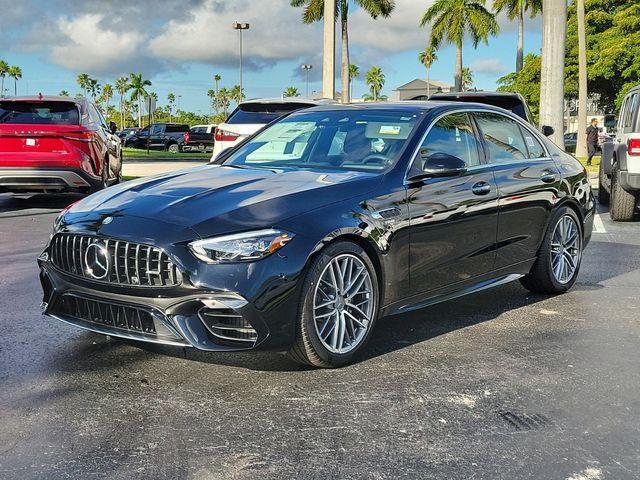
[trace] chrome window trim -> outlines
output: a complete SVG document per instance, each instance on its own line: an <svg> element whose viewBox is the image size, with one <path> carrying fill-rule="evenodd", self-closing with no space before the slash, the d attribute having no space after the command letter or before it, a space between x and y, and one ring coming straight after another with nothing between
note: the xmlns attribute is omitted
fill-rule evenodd
<svg viewBox="0 0 640 480"><path fill-rule="evenodd" d="M536 140L540 143L545 153L545 157L529 158L523 161L533 161L543 159L552 159L548 148L539 136L540 134L523 120L515 115L511 115L491 109L472 109L468 108L458 108L446 111L434 118L423 135L414 151L405 171L403 183L405 186L410 183L408 180L408 175L414 164L420 149L434 125L441 119L448 115L458 113L467 113L471 114L483 112L494 113L515 121L527 131L533 135ZM510 165L522 163L523 160L509 161L490 163L481 163L480 165L469 167L466 171L473 171L483 167L499 165ZM481 142L483 139L476 139Z"/></svg>

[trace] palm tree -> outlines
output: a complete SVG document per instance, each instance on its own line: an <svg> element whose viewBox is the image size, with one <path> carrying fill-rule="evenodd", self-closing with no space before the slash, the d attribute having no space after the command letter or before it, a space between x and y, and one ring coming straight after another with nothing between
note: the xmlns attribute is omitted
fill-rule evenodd
<svg viewBox="0 0 640 480"><path fill-rule="evenodd" d="M215 95L213 99L213 103L215 112L217 115L218 111L218 107L217 100L219 88L219 83L221 80L221 75L219 74L215 74L213 78L214 78L215 86Z"/></svg>
<svg viewBox="0 0 640 480"><path fill-rule="evenodd" d="M512 21L517 18L518 24L518 37L516 63L516 72L521 72L523 65L523 43L524 21L524 12L530 11L530 18L534 18L542 9L542 0L494 0L493 5L493 11L498 14L504 11L507 15L508 19Z"/></svg>
<svg viewBox="0 0 640 480"><path fill-rule="evenodd" d="M353 97L353 79L359 77L359 66L358 66L354 64L350 64L349 67L349 95L350 101Z"/></svg>
<svg viewBox="0 0 640 480"><path fill-rule="evenodd" d="M99 84L97 79L91 78L89 78L86 87L87 93L90 93L93 101L95 104L96 100L96 97L99 95L101 88L100 84Z"/></svg>
<svg viewBox="0 0 640 480"><path fill-rule="evenodd" d="M421 64L425 66L427 74L427 100L430 96L430 69L432 65L437 59L437 55L436 50L433 45L429 44L425 48L422 52L419 53L418 58Z"/></svg>
<svg viewBox="0 0 640 480"><path fill-rule="evenodd" d="M551 126L554 130L551 140L564 150L564 75L567 19L567 5L566 0L543 0L543 27L541 61L540 98L540 112L539 117L541 125Z"/></svg>
<svg viewBox="0 0 640 480"><path fill-rule="evenodd" d="M84 73L77 75L77 83L81 89L84 93L84 97L85 96L87 95L88 85L90 78L88 74Z"/></svg>
<svg viewBox="0 0 640 480"><path fill-rule="evenodd" d="M120 99L120 127L121 129L125 128L125 119L123 101L124 103L124 94L128 91L130 87L129 82L129 78L125 76L121 76L116 80L115 85L116 89L119 93Z"/></svg>
<svg viewBox="0 0 640 480"><path fill-rule="evenodd" d="M176 98L175 99L175 94L170 92L167 96L169 111L169 121L171 122L172 120L173 106L175 102Z"/></svg>
<svg viewBox="0 0 640 480"><path fill-rule="evenodd" d="M7 75L9 71L10 66L9 65L6 61L2 60L0 60L0 98L4 98L4 80Z"/></svg>
<svg viewBox="0 0 640 480"><path fill-rule="evenodd" d="M224 115L226 119L227 116L228 108L230 104L230 100L232 97L229 91L225 86L218 91L217 102L223 109Z"/></svg>
<svg viewBox="0 0 640 480"><path fill-rule="evenodd" d="M577 0L576 5L578 36L578 63L579 67L578 82L578 106L577 127L578 131L575 155L578 157L588 156L585 133L587 126L587 100L588 94L587 79L586 39L585 28L585 0Z"/></svg>
<svg viewBox="0 0 640 480"><path fill-rule="evenodd" d="M105 102L105 114L108 114L109 108L110 99L113 97L113 89L112 85L108 84L105 84L102 89L102 96Z"/></svg>
<svg viewBox="0 0 640 480"><path fill-rule="evenodd" d="M229 93L231 99L235 100L238 104L241 103L244 98L246 98L244 93L244 89L241 90L239 85L234 85L236 86L233 86Z"/></svg>
<svg viewBox="0 0 640 480"><path fill-rule="evenodd" d="M470 68L465 66L462 70L462 91L465 91L470 90L473 85L474 81L473 74Z"/></svg>
<svg viewBox="0 0 640 480"><path fill-rule="evenodd" d="M14 96L17 96L17 83L18 79L22 78L22 72L20 67L18 66L13 66L9 67L8 72L7 71L8 76L14 79Z"/></svg>
<svg viewBox="0 0 640 480"><path fill-rule="evenodd" d="M350 99L349 77L350 71L348 24L348 17L350 0L337 0L335 16L340 18L341 24L342 52L342 103L348 103ZM357 5L375 19L379 17L389 17L395 7L395 0L353 0ZM304 7L303 16L304 23L311 23L322 20L324 15L324 0L290 0L291 6L296 7Z"/></svg>
<svg viewBox="0 0 640 480"><path fill-rule="evenodd" d="M59 92L59 96L65 97L69 97L69 92L65 90L63 90Z"/></svg>
<svg viewBox="0 0 640 480"><path fill-rule="evenodd" d="M470 35L475 49L481 40L487 44L489 36L497 35L499 28L495 16L484 7L485 0L437 0L425 12L419 24L423 27L430 23L432 27L430 44L437 50L443 42L455 44L456 48L455 91L461 91L462 85L462 48L465 35Z"/></svg>
<svg viewBox="0 0 640 480"><path fill-rule="evenodd" d="M300 95L298 89L292 86L286 88L282 94L284 98L295 97L299 97Z"/></svg>
<svg viewBox="0 0 640 480"><path fill-rule="evenodd" d="M371 94L373 101L377 101L380 97L380 93L385 83L385 76L383 73L381 68L377 66L372 66L370 70L366 73L365 78L365 83L369 86Z"/></svg>
<svg viewBox="0 0 640 480"><path fill-rule="evenodd" d="M132 92L131 97L131 101L136 101L138 109L138 125L141 129L142 125L142 103L143 99L147 97L149 92L144 88L153 85L149 80L143 79L141 74L130 73L129 80L129 85Z"/></svg>
<svg viewBox="0 0 640 480"><path fill-rule="evenodd" d="M210 102L212 113L215 109L216 99L216 92L214 89L210 89L207 92L207 96L210 98Z"/></svg>

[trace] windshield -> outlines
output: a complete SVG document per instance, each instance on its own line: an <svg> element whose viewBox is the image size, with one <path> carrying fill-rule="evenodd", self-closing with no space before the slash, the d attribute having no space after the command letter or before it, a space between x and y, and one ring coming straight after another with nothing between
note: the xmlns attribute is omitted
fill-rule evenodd
<svg viewBox="0 0 640 480"><path fill-rule="evenodd" d="M420 116L419 112L403 112L384 110L354 110L303 112L293 114L274 124L242 146L225 161L225 165L286 168L326 168L348 170L381 171L394 164L412 132Z"/></svg>

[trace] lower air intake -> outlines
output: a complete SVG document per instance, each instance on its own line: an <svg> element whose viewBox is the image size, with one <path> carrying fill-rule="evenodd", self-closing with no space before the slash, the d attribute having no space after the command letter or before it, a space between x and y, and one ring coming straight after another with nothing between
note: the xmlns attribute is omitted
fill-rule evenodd
<svg viewBox="0 0 640 480"><path fill-rule="evenodd" d="M249 346L257 341L257 332L245 318L234 310L227 307L222 308L203 308L199 314L200 318L210 333L223 343L242 344Z"/></svg>

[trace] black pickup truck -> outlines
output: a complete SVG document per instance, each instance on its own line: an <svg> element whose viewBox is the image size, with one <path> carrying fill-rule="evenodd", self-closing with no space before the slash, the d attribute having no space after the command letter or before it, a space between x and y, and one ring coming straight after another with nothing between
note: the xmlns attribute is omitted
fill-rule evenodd
<svg viewBox="0 0 640 480"><path fill-rule="evenodd" d="M154 123L132 134L125 139L125 146L134 148L145 149L148 147L154 150L163 150L174 153L193 151L204 151L213 149L214 139L213 134L200 132L196 130L192 131L188 125L175 123Z"/></svg>

